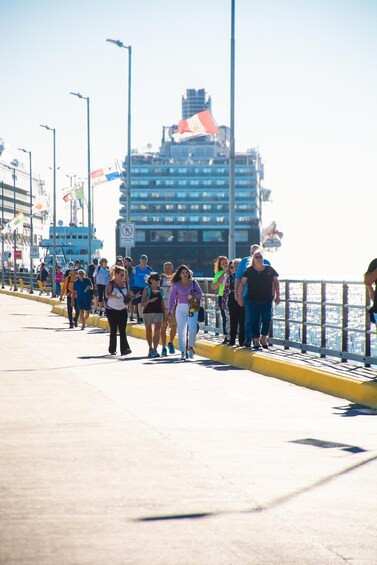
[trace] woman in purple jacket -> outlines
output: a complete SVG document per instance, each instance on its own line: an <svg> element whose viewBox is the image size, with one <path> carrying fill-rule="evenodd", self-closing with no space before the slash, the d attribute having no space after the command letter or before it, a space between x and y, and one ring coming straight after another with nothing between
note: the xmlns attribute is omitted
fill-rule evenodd
<svg viewBox="0 0 377 565"><path fill-rule="evenodd" d="M194 347L196 335L198 312L190 308L190 299L194 298L202 299L202 292L200 287L196 281L192 278L192 271L185 265L180 265L172 279L172 286L169 300L168 315L170 316L174 308L176 317L179 346L181 353L181 360L186 360L186 334L188 326L188 358L194 359Z"/></svg>

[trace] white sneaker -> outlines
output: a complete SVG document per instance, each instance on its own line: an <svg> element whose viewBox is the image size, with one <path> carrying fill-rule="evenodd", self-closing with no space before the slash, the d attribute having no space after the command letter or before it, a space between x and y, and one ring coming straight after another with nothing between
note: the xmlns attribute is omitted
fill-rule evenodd
<svg viewBox="0 0 377 565"><path fill-rule="evenodd" d="M194 348L189 348L188 353L189 360L190 359L194 359L194 353L195 353L193 349Z"/></svg>
<svg viewBox="0 0 377 565"><path fill-rule="evenodd" d="M180 360L182 361L186 360L186 356L185 352L181 352L181 355Z"/></svg>

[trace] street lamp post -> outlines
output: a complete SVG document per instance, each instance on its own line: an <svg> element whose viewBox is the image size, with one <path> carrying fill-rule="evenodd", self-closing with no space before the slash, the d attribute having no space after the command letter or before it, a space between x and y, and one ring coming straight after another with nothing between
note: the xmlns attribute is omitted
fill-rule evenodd
<svg viewBox="0 0 377 565"><path fill-rule="evenodd" d="M228 252L229 259L236 256L235 233L235 139L234 132L235 110L235 26L235 0L231 0L231 54L230 77L230 136L229 159L229 229Z"/></svg>
<svg viewBox="0 0 377 565"><path fill-rule="evenodd" d="M30 252L30 261L29 265L30 275L30 294L33 294L33 262L32 251L34 235L33 232L33 197L32 174L32 152L25 149L19 148L19 150L29 154L29 183L30 189L29 187L30 197L29 203L30 225L30 244L29 248Z"/></svg>
<svg viewBox="0 0 377 565"><path fill-rule="evenodd" d="M13 237L13 247L14 281L14 286L13 290L17 292L17 267L16 262L17 240L17 226L14 226ZM14 203L14 216L15 218L17 213L16 206L16 170L14 167L13 172L13 187L14 199L13 197Z"/></svg>
<svg viewBox="0 0 377 565"><path fill-rule="evenodd" d="M90 153L90 98L82 95L79 93L70 92L70 94L79 98L86 100L87 104L87 168L88 190L88 268L91 263L92 259L92 219L92 209L91 186L91 181L90 174L91 170L90 157L91 157Z"/></svg>
<svg viewBox="0 0 377 565"><path fill-rule="evenodd" d="M41 125L39 126L53 132L53 261L52 284L52 296L56 298L56 234L56 129L50 127L46 125Z"/></svg>
<svg viewBox="0 0 377 565"><path fill-rule="evenodd" d="M131 217L130 213L131 197L131 81L132 51L132 47L130 44L129 46L125 45L120 40L108 39L106 41L115 45L121 48L124 48L128 50L128 101L127 124L127 175L126 198L126 220L129 224ZM130 255L131 251L130 247L126 247L126 255Z"/></svg>
<svg viewBox="0 0 377 565"><path fill-rule="evenodd" d="M1 265L1 269L2 277L1 275L2 283L2 287L0 288L4 289L5 288L4 281L4 248L5 232L2 231L1 236L2 256ZM4 230L4 180L2 180L2 230Z"/></svg>

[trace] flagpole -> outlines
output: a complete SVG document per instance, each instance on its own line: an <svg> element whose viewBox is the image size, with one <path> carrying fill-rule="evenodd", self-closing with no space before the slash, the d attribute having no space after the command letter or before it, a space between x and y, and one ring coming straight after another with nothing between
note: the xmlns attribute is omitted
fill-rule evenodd
<svg viewBox="0 0 377 565"><path fill-rule="evenodd" d="M86 100L87 106L87 167L88 189L88 201L87 205L88 209L88 268L91 263L92 249L92 226L94 225L93 220L94 211L92 211L91 186L91 179L90 175L91 171L91 167L90 160L91 162L90 139L90 100L89 96L84 96L79 93L70 92L70 94L79 98ZM83 220L83 227L84 225L84 218Z"/></svg>
<svg viewBox="0 0 377 565"><path fill-rule="evenodd" d="M1 264L2 270L1 268L2 276L2 287L0 288L4 289L5 288L4 281L4 246L5 240L4 223L4 181L2 178L2 231L1 235L2 241L1 239L2 249L2 259Z"/></svg>
<svg viewBox="0 0 377 565"><path fill-rule="evenodd" d="M119 40L107 39L106 41L115 45L121 48L124 48L128 50L128 99L127 122L127 175L126 198L126 222L129 223L131 219L130 211L131 199L131 80L132 50L132 45L124 45L124 43ZM126 255L130 255L131 251L130 246L125 248Z"/></svg>
<svg viewBox="0 0 377 565"><path fill-rule="evenodd" d="M228 251L229 258L232 259L236 257L235 232L235 146L234 127L235 105L235 0L231 0L231 56L230 79L230 136L229 159L229 228Z"/></svg>
<svg viewBox="0 0 377 565"><path fill-rule="evenodd" d="M32 249L34 236L33 235L33 197L32 174L32 152L25 149L19 148L19 150L25 152L23 153L28 153L29 157L29 203L30 225L30 239L29 252L30 256L29 259L30 281L30 289L29 293L33 295L33 266Z"/></svg>
<svg viewBox="0 0 377 565"><path fill-rule="evenodd" d="M14 272L14 286L13 290L17 292L17 272L16 261L17 239L17 223L14 227L13 240L13 250ZM14 201L14 217L16 217L16 170L14 167L13 172L13 181Z"/></svg>

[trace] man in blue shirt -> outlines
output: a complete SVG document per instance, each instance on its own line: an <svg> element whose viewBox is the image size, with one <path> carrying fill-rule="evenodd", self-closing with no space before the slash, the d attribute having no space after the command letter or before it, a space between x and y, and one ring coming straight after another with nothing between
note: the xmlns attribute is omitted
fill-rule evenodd
<svg viewBox="0 0 377 565"><path fill-rule="evenodd" d="M85 271L82 269L78 269L78 279L74 282L73 286L73 290L72 305L76 303L80 313L81 330L85 329L86 320L88 319L91 309L92 296L90 291L94 290L93 289L92 283L89 278L85 276Z"/></svg>
<svg viewBox="0 0 377 565"><path fill-rule="evenodd" d="M234 293L235 299L238 303L238 290L244 273L249 266L251 266L252 260L252 256L257 250L262 251L260 245L256 244L252 244L250 248L250 252L249 256L242 258L237 268L235 276L235 284ZM250 347L251 343L252 333L249 313L249 309L243 306L245 315L245 341L243 345L246 347ZM247 300L248 287L246 283L244 288L243 295L244 305ZM263 263L270 266L270 262L264 258Z"/></svg>

